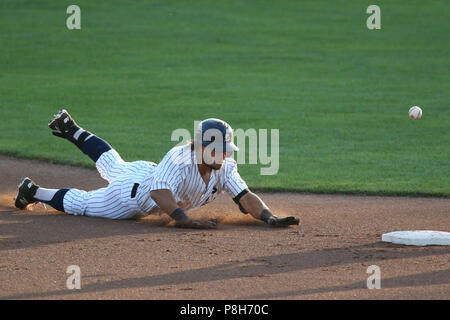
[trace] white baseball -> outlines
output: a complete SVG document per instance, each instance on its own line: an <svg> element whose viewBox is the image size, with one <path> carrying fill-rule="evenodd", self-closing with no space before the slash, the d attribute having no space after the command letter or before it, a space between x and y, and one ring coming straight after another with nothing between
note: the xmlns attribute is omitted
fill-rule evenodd
<svg viewBox="0 0 450 320"><path fill-rule="evenodd" d="M417 106L414 106L410 108L408 114L411 119L416 120L420 119L422 115L422 110L421 108Z"/></svg>

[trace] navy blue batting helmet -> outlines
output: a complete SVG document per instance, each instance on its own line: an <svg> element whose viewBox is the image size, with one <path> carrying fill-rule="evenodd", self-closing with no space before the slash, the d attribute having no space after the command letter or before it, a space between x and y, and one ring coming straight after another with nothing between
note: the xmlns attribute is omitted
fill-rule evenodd
<svg viewBox="0 0 450 320"><path fill-rule="evenodd" d="M200 141L203 145L208 146L213 143L216 149L222 147L222 152L228 152L237 151L240 149L233 143L233 130L230 125L226 122L222 120L215 118L210 118L200 122L196 130L195 135L195 140Z"/></svg>

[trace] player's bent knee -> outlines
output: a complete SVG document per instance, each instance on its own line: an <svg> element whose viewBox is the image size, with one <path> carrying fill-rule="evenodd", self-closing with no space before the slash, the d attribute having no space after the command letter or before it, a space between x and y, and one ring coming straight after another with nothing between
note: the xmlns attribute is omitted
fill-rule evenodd
<svg viewBox="0 0 450 320"><path fill-rule="evenodd" d="M113 181L115 177L123 171L121 167L125 162L120 156L115 149L111 149L100 156L96 162L96 167L101 177L109 182Z"/></svg>

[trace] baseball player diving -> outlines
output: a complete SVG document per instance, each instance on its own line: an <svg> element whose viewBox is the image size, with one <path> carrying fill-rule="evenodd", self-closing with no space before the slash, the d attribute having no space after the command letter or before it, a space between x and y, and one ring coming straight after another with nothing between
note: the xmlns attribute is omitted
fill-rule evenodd
<svg viewBox="0 0 450 320"><path fill-rule="evenodd" d="M15 206L20 209L24 209L30 204L38 202L45 203L60 211L73 215L99 217L113 219L129 219L144 215L165 213L175 220L175 226L190 228L215 228L218 223L216 219L193 219L188 216L187 212L213 201L218 193L225 192L230 195L243 213L250 213L254 218L262 220L270 226L280 226L299 225L299 220L294 217L276 217L257 195L250 191L238 172L236 162L230 157L233 151L239 151L233 140L233 132L228 123L219 119L207 119L199 123L193 142L172 148L158 164L148 161L125 162L117 152L105 141L80 127L64 108L50 121L49 126L55 136L69 140L94 161L101 176L109 182L109 186L88 192L74 188L48 189L40 187L29 178L23 178L18 187L18 192L15 199Z"/></svg>

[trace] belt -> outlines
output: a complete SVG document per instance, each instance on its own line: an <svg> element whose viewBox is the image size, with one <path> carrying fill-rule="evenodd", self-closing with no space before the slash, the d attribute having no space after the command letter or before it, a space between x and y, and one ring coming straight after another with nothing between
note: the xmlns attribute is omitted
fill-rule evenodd
<svg viewBox="0 0 450 320"><path fill-rule="evenodd" d="M135 198L137 191L138 188L140 184L139 183L135 183L133 186L131 193L131 198Z"/></svg>

